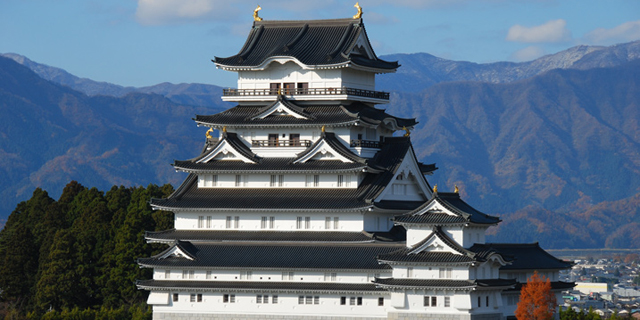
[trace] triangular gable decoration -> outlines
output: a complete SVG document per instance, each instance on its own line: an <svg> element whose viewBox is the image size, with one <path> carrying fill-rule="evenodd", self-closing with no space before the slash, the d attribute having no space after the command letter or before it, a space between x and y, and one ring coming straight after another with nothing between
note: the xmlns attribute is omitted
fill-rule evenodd
<svg viewBox="0 0 640 320"><path fill-rule="evenodd" d="M305 163L310 160L337 160L341 161L345 163L354 163L354 161L343 156L328 143L324 139L318 142L313 149L309 151L306 155L293 162L296 163Z"/></svg>
<svg viewBox="0 0 640 320"><path fill-rule="evenodd" d="M450 252L448 253L463 255L457 249L449 245L438 233L434 232L428 237L425 241L418 244L408 253L409 255L413 254L417 254L423 252Z"/></svg>
<svg viewBox="0 0 640 320"><path fill-rule="evenodd" d="M201 158L197 163L207 163L213 160L237 160L242 161L246 163L255 163L253 160L248 158L238 151L225 139L221 141L209 153L209 154Z"/></svg>
<svg viewBox="0 0 640 320"><path fill-rule="evenodd" d="M179 247L181 246L175 245L174 246L167 250L165 253L158 257L158 259L164 259L172 257L176 257L183 258L190 260L195 260L192 256Z"/></svg>
<svg viewBox="0 0 640 320"><path fill-rule="evenodd" d="M281 101L278 101L269 108L257 115L253 116L251 120L259 119L263 119L272 116L291 116L298 119L303 119L308 120L309 118L304 116L299 113L292 110L285 104Z"/></svg>

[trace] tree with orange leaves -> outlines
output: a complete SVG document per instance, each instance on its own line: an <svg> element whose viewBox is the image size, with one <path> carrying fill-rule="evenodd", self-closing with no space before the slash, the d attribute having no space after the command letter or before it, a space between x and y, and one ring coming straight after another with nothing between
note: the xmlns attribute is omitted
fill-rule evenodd
<svg viewBox="0 0 640 320"><path fill-rule="evenodd" d="M550 280L544 276L540 277L536 271L522 287L519 301L514 315L520 320L546 320L553 319L557 304L555 295L551 291L551 285Z"/></svg>

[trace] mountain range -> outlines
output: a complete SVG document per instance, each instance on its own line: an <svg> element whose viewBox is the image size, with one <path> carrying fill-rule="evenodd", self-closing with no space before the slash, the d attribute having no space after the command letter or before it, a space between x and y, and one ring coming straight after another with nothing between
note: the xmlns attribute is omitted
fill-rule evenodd
<svg viewBox="0 0 640 320"><path fill-rule="evenodd" d="M489 241L539 242L549 248L640 247L640 236L636 235L640 222L640 83L640 41L609 47L579 46L529 62L479 64L441 59L424 53L383 56L386 60L397 60L403 65L396 74L378 76L377 87L392 92L388 112L403 117L415 117L420 123L411 134L418 157L426 163L435 162L440 169L429 180L443 191L458 186L464 199L479 210L500 216L503 221L499 227L490 229ZM76 77L61 69L38 64L19 55L6 54L0 60L0 107L5 115L0 132L4 138L0 145L2 212L8 213L36 187L41 186L55 196L68 181L75 179L86 185L107 189L114 184L138 185L170 183L177 185L184 176L172 172L170 161L194 157L203 143L204 129L199 129L189 120L194 114L214 114L230 106L219 101L221 87L202 84L163 84L141 88L124 87Z"/></svg>

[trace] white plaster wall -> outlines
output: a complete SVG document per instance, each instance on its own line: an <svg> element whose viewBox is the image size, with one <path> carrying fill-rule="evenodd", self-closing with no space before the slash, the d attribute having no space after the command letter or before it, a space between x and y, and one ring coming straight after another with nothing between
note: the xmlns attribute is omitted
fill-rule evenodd
<svg viewBox="0 0 640 320"><path fill-rule="evenodd" d="M330 272L293 271L293 278L290 277L289 270L285 276L282 271L246 270L241 269L235 270L212 270L208 279L206 270L194 270L193 277L189 276L188 272L186 277L183 276L183 269L170 269L170 277L166 277L166 269L155 268L152 279L159 280L201 281L230 281L275 282L319 282L362 283L370 283L375 277L384 278L391 277L391 272L380 270L373 270L369 272L350 272L346 271ZM336 279L331 281L331 273L336 273ZM250 278L245 274L248 271L252 272ZM325 272L329 277L325 281Z"/></svg>
<svg viewBox="0 0 640 320"><path fill-rule="evenodd" d="M408 278L408 268L413 268L412 272L413 276L409 278L425 279L453 279L464 280L469 279L469 267L463 266L455 266L457 267L449 266L412 266L393 266L393 278ZM440 278L440 268L451 268L451 277L446 277L446 271L444 277Z"/></svg>
<svg viewBox="0 0 640 320"><path fill-rule="evenodd" d="M321 213L299 212L242 212L176 212L174 225L177 230L246 230L303 231L341 231L358 232L363 230L363 217L361 213L357 212L333 212ZM261 228L262 217L271 217L275 217L274 229L270 229L268 225L266 229ZM226 228L226 216L232 216L232 225L230 229ZM330 229L325 229L326 216L331 218ZM198 229L198 218L202 215L204 227ZM297 217L302 217L302 229L297 229ZM310 216L310 229L305 229L305 218ZM234 226L236 216L240 217L237 229ZM335 217L338 217L338 229L334 228ZM207 228L207 222L209 215L211 218L211 227Z"/></svg>
<svg viewBox="0 0 640 320"><path fill-rule="evenodd" d="M309 88L321 88L342 87L341 69L319 70L303 70L300 66L293 62L287 62L283 64L276 62L272 62L264 71L242 71L238 72L238 89L268 89L271 83L277 82L281 83L290 82L298 83L303 82L309 83Z"/></svg>
<svg viewBox="0 0 640 320"><path fill-rule="evenodd" d="M433 231L431 227L427 227L423 228L416 226L412 226L407 230L406 241L407 246L410 247L423 240L433 232L431 231Z"/></svg>
<svg viewBox="0 0 640 320"><path fill-rule="evenodd" d="M202 293L203 297L202 302L190 302L190 292L176 292L179 294L177 302L170 301L168 305L154 305L153 309L154 313L170 312L191 313L230 313L276 315L317 315L321 314L327 316L375 316L386 317L389 297L388 293L376 293L375 295L347 294L340 295L330 294L300 293L301 294L281 293L276 291L256 293L224 292L197 292L193 294ZM319 297L319 304L299 304L299 295L306 296ZM223 303L223 297L224 293L235 294L235 303ZM256 303L256 294L269 295L269 303ZM362 305L349 305L349 297L362 297ZM378 297L384 297L384 306L378 306ZM271 303L273 294L278 296L278 304ZM347 305L340 305L341 296L346 297Z"/></svg>
<svg viewBox="0 0 640 320"><path fill-rule="evenodd" d="M205 174L199 174L198 185L199 188L345 188L355 189L358 185L358 179L357 174L351 173L333 173L331 174L318 174L319 180L318 187L315 187L313 183L313 173L309 178L312 185L307 185L307 174L283 174L283 185L280 187L277 182L275 187L270 187L271 179L271 174L242 174L241 177L242 182L240 186L236 187L236 174L217 174L217 182L216 186L205 186L205 176L212 176ZM343 175L343 187L338 187L338 175ZM275 174L277 177L281 174Z"/></svg>
<svg viewBox="0 0 640 320"><path fill-rule="evenodd" d="M404 309L413 312L419 313L440 314L466 314L466 311L457 310L456 305L461 305L465 299L467 299L468 294L460 293L456 293L455 291L435 290L424 290L426 291L414 292L408 292L406 295L406 304ZM436 306L431 306L431 301L429 301L430 306L424 306L424 296L437 296L437 302ZM449 297L450 301L450 306L445 308L445 297Z"/></svg>
<svg viewBox="0 0 640 320"><path fill-rule="evenodd" d="M341 69L342 73L342 80L343 86L354 88L369 90L375 90L375 73L367 72L352 69L344 68L346 69Z"/></svg>
<svg viewBox="0 0 640 320"><path fill-rule="evenodd" d="M376 212L367 212L364 216L364 230L369 231L380 231L385 232L390 230L393 226L393 221L391 221L393 214L387 214Z"/></svg>

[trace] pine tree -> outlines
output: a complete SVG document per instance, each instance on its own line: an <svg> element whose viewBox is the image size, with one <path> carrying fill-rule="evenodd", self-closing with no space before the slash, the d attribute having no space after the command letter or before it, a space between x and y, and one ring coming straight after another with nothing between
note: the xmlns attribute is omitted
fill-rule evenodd
<svg viewBox="0 0 640 320"><path fill-rule="evenodd" d="M553 319L555 310L557 306L555 295L551 291L551 286L550 279L543 276L541 278L536 271L528 280L527 283L522 286L519 303L515 312L517 319L524 320L548 320Z"/></svg>

